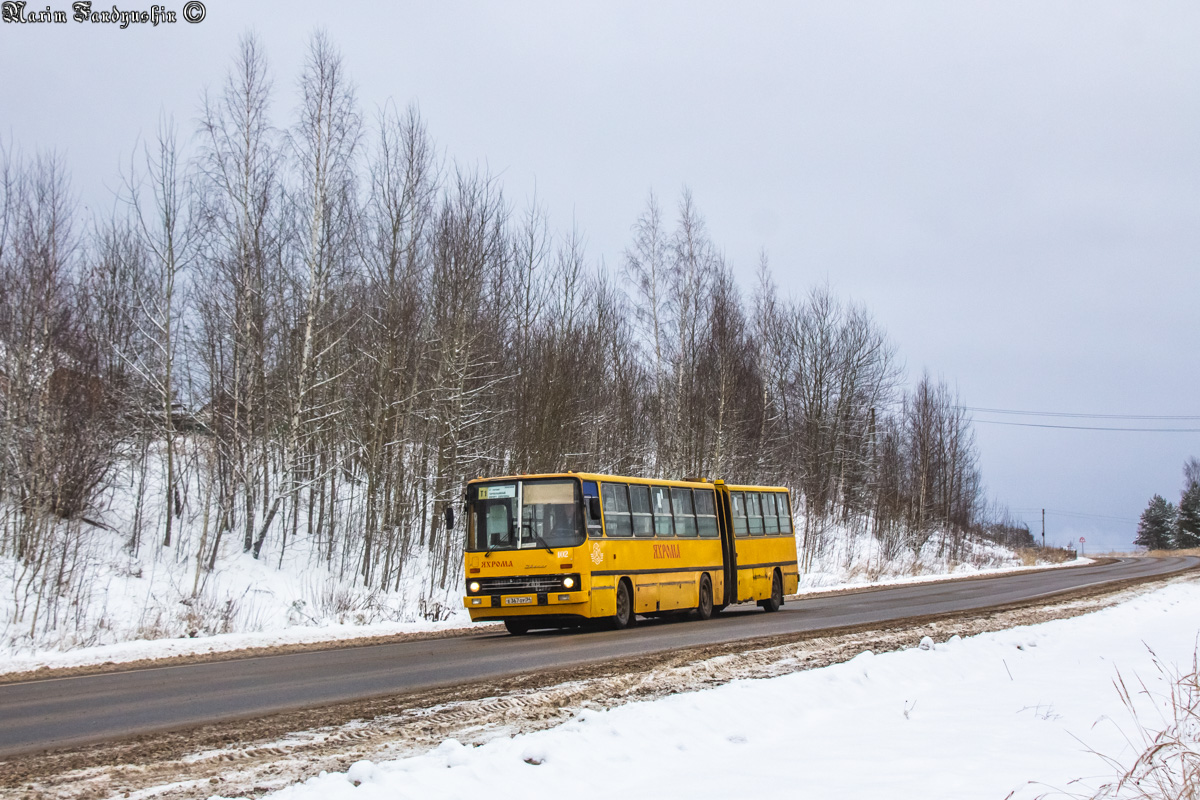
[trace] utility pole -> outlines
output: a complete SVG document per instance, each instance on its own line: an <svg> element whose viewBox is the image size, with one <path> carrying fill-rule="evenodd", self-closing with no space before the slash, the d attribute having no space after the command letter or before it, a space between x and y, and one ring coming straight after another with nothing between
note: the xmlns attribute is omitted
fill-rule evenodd
<svg viewBox="0 0 1200 800"><path fill-rule="evenodd" d="M1042 512L1042 549L1045 549L1045 510L1043 507Z"/></svg>

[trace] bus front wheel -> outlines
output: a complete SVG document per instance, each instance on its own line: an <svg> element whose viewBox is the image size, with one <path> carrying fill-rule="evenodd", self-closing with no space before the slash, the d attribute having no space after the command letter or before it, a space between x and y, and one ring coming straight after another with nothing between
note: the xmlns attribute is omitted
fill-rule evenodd
<svg viewBox="0 0 1200 800"><path fill-rule="evenodd" d="M623 579L618 583L616 595L616 614L610 618L610 624L613 629L620 630L628 628L634 624L635 616L633 608L633 600L629 582Z"/></svg>
<svg viewBox="0 0 1200 800"><path fill-rule="evenodd" d="M783 604L783 600L782 581L780 573L777 569L773 574L771 595L769 599L763 600L759 602L760 607L769 612L773 612L778 611Z"/></svg>
<svg viewBox="0 0 1200 800"><path fill-rule="evenodd" d="M700 621L711 619L714 610L713 603L713 593L710 579L708 575L704 574L701 579L699 588L698 601L698 605L695 611L696 616Z"/></svg>

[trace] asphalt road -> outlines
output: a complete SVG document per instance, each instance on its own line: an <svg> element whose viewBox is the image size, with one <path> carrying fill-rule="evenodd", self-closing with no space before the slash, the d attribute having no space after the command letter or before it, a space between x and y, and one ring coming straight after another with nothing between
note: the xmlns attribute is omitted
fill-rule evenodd
<svg viewBox="0 0 1200 800"><path fill-rule="evenodd" d="M423 640L156 668L0 685L0 760L23 754L220 721L264 716L276 712L464 684L703 645L963 611L1033 599L1114 581L1165 574L1200 565L1200 557L1120 559L1112 563L967 580L918 584L790 601L775 615L750 606L735 606L709 621L652 622L622 632L536 633L521 637L489 632L458 638Z"/></svg>

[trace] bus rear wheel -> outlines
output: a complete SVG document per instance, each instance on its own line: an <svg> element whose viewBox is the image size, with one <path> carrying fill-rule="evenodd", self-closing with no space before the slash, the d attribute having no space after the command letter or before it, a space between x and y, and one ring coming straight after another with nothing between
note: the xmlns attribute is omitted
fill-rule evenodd
<svg viewBox="0 0 1200 800"><path fill-rule="evenodd" d="M704 574L701 578L698 597L698 605L695 610L696 618L702 621L710 619L714 613L713 600L713 595L711 581L708 575Z"/></svg>
<svg viewBox="0 0 1200 800"><path fill-rule="evenodd" d="M624 579L618 582L616 597L616 614L610 618L610 626L617 631L631 627L634 623L635 618L632 595L629 582Z"/></svg>
<svg viewBox="0 0 1200 800"><path fill-rule="evenodd" d="M530 630L531 626L527 621L521 620L509 620L503 621L508 632L513 635L524 635Z"/></svg>
<svg viewBox="0 0 1200 800"><path fill-rule="evenodd" d="M778 611L783 604L782 580L779 571L775 570L773 574L771 595L769 599L763 600L759 602L760 607L769 612L773 612Z"/></svg>

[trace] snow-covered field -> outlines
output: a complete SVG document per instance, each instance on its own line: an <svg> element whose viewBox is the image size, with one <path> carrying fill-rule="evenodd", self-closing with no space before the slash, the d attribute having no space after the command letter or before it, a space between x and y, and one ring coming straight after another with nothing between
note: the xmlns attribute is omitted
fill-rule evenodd
<svg viewBox="0 0 1200 800"><path fill-rule="evenodd" d="M1118 774L1103 755L1128 765L1140 750L1139 724L1158 731L1169 721L1170 671L1192 671L1200 622L1200 584L1187 581L1085 616L945 642L914 642L911 650L876 655L866 652L845 663L769 679L736 681L725 686L601 711L585 710L556 728L469 747L450 739L428 753L394 762L356 762L346 773L324 774L274 794L280 800L357 800L417 798L642 797L674 798L771 796L830 798L985 798L1088 797ZM1137 718L1131 717L1113 684L1121 679L1132 689ZM1188 735L1194 753L1200 732L1193 726Z"/></svg>

